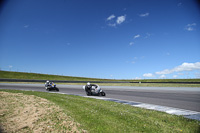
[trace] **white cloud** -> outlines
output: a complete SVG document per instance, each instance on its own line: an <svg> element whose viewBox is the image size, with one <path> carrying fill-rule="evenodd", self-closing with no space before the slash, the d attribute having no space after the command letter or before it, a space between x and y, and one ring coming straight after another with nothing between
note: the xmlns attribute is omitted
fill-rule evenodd
<svg viewBox="0 0 200 133"><path fill-rule="evenodd" d="M115 15L114 14L110 15L107 19L107 21L111 20L115 18Z"/></svg>
<svg viewBox="0 0 200 133"><path fill-rule="evenodd" d="M149 13L146 13L138 15L141 17L145 17L149 16Z"/></svg>
<svg viewBox="0 0 200 133"><path fill-rule="evenodd" d="M151 73L146 73L142 75L144 76L142 77L150 77L148 78L153 77L155 76Z"/></svg>
<svg viewBox="0 0 200 133"><path fill-rule="evenodd" d="M165 69L165 70L158 72L155 73L159 75L164 74L169 74L173 72L168 69Z"/></svg>
<svg viewBox="0 0 200 133"><path fill-rule="evenodd" d="M196 29L194 28L196 25L196 23L191 23L193 24L188 24L185 26L185 30L190 31L194 31Z"/></svg>
<svg viewBox="0 0 200 133"><path fill-rule="evenodd" d="M200 62L195 62L197 63L183 63L183 64L172 69L166 69L162 71L156 72L156 74L161 75L166 74L170 74L175 72L190 71L196 70L200 70Z"/></svg>
<svg viewBox="0 0 200 133"><path fill-rule="evenodd" d="M178 76L177 75L173 75L173 78L177 78Z"/></svg>
<svg viewBox="0 0 200 133"><path fill-rule="evenodd" d="M139 77L135 77L135 81L136 80L142 79Z"/></svg>
<svg viewBox="0 0 200 133"><path fill-rule="evenodd" d="M129 44L131 47L134 43L135 42L130 42Z"/></svg>
<svg viewBox="0 0 200 133"><path fill-rule="evenodd" d="M166 76L164 75L162 75L158 78L166 78Z"/></svg>
<svg viewBox="0 0 200 133"><path fill-rule="evenodd" d="M194 28L192 27L186 27L185 29L188 31L194 31Z"/></svg>
<svg viewBox="0 0 200 133"><path fill-rule="evenodd" d="M116 19L117 24L120 24L124 22L126 18L126 15L122 16L117 17L117 21Z"/></svg>
<svg viewBox="0 0 200 133"><path fill-rule="evenodd" d="M110 27L116 27L117 25L119 25L122 23L126 20L126 15L123 16L118 16L117 19L116 16L113 14L109 16L106 20L108 20L106 22L108 26L110 26ZM115 18L116 18L116 19Z"/></svg>
<svg viewBox="0 0 200 133"><path fill-rule="evenodd" d="M137 36L136 34L133 38L135 39L140 37L139 33Z"/></svg>

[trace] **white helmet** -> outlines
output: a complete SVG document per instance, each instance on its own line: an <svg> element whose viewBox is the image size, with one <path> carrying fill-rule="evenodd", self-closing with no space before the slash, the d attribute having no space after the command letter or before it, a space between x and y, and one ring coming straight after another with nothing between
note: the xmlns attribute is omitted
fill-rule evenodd
<svg viewBox="0 0 200 133"><path fill-rule="evenodd" d="M87 84L89 87L90 83L90 82L88 82Z"/></svg>
<svg viewBox="0 0 200 133"><path fill-rule="evenodd" d="M50 81L45 81L48 82Z"/></svg>

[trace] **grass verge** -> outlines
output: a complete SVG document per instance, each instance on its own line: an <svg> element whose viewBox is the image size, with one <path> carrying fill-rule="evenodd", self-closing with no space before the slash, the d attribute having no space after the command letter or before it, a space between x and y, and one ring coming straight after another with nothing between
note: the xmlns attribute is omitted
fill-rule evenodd
<svg viewBox="0 0 200 133"><path fill-rule="evenodd" d="M26 91L10 90L0 90L0 91L4 91L12 93L22 93L26 95L32 95L46 99L49 101L54 103L62 109L64 114L71 116L76 121L80 124L80 128L85 129L90 132L110 132L108 133L117 132L200 132L200 122L198 121L187 119L183 117L179 116L171 115L161 112L132 107L132 106L108 101L104 101L95 99L86 98L78 96L66 95L53 93L39 92Z"/></svg>

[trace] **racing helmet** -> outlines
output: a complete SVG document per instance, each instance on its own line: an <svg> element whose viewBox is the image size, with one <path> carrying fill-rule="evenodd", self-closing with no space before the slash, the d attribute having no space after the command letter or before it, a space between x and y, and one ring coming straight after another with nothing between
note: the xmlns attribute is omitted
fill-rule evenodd
<svg viewBox="0 0 200 133"><path fill-rule="evenodd" d="M49 83L49 81L45 81L48 83Z"/></svg>
<svg viewBox="0 0 200 133"><path fill-rule="evenodd" d="M87 84L89 87L90 83L90 82L88 82Z"/></svg>

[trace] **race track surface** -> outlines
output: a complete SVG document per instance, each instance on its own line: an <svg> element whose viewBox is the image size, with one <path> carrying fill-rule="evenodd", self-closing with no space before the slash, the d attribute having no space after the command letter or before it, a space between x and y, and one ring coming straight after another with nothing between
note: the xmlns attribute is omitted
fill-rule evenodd
<svg viewBox="0 0 200 133"><path fill-rule="evenodd" d="M101 86L101 87L106 93L106 98L111 98L125 100L138 102L152 104L171 107L176 108L194 111L200 112L200 88L180 87L139 87L107 86ZM44 89L44 84L16 84L0 83L0 89L9 89L26 90L30 90L46 92L45 87ZM60 90L60 92L65 93L78 95L82 95L86 96L85 92L84 91L80 85L57 85L57 86Z"/></svg>

